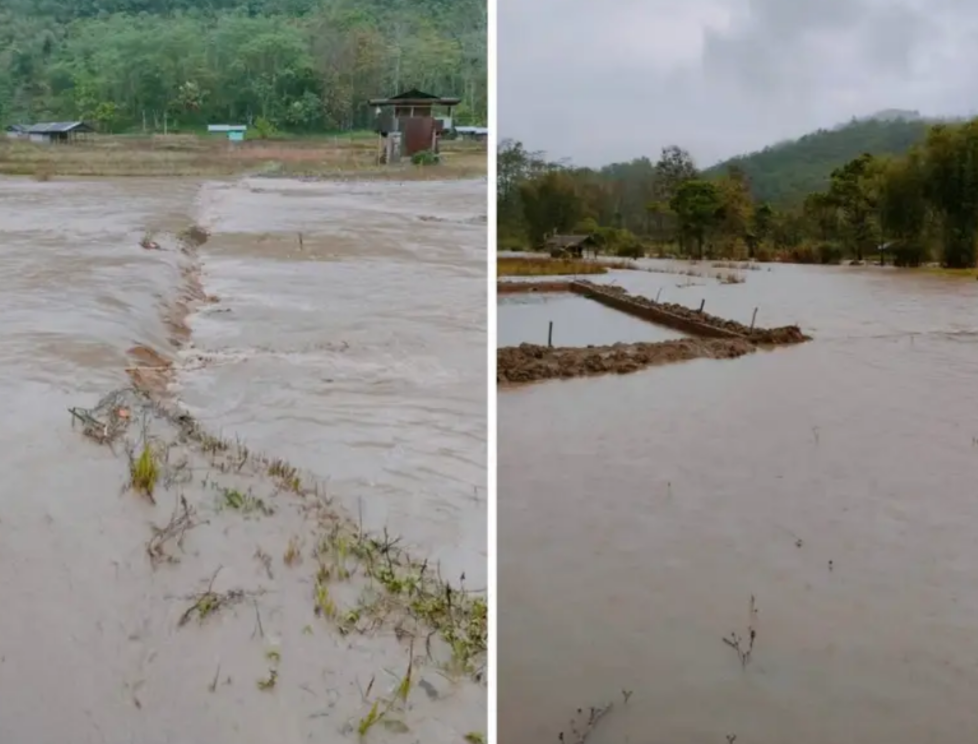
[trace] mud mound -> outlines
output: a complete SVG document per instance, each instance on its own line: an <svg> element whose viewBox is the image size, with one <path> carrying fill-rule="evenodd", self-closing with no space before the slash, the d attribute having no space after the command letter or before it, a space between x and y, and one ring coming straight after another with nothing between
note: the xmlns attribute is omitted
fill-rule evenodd
<svg viewBox="0 0 978 744"><path fill-rule="evenodd" d="M599 285L585 280L579 280L572 283L572 289L581 293L614 298L661 313L666 313L691 324L698 324L748 338L756 343L776 345L785 345L805 342L811 340L797 325L778 327L773 329L756 327L752 329L747 325L674 303L659 302L639 295L631 295L623 287Z"/></svg>
<svg viewBox="0 0 978 744"><path fill-rule="evenodd" d="M805 335L797 325L793 325L770 329L756 329L750 334L750 338L753 342L764 345L786 345L802 343L811 340L811 337Z"/></svg>
<svg viewBox="0 0 978 744"><path fill-rule="evenodd" d="M756 351L757 346L746 339L681 339L655 343L617 344L610 346L579 348L552 348L531 344L502 348L497 351L497 383L524 383L550 379L561 379L608 374L626 374L657 365L691 360L698 358L727 359L739 357Z"/></svg>
<svg viewBox="0 0 978 744"><path fill-rule="evenodd" d="M182 232L178 237L182 242L191 247L195 248L206 243L209 238L209 232L198 225L191 225Z"/></svg>

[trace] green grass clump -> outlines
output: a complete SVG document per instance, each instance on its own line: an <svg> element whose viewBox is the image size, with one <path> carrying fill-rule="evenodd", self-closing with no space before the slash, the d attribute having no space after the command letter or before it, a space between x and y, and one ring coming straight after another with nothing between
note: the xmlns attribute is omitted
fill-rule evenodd
<svg viewBox="0 0 978 744"><path fill-rule="evenodd" d="M148 443L143 446L140 456L130 463L131 486L135 490L144 494L152 499L159 477L159 468L154 455Z"/></svg>

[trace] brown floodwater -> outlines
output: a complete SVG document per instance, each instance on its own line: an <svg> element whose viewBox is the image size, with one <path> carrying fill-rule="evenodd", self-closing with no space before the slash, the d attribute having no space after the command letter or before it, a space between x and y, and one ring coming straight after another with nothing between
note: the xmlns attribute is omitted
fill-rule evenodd
<svg viewBox="0 0 978 744"><path fill-rule="evenodd" d="M499 397L499 740L514 744L567 740L576 709L617 702L587 742L679 742L777 744L964 742L978 739L978 540L978 418L978 281L896 270L778 266L744 273L745 283L733 285L660 273L614 272L599 280L618 282L631 292L697 307L705 298L707 311L749 324L756 306L758 325L800 324L814 342L728 361L700 360L625 375L543 383L502 391ZM733 631L746 637L751 595L758 605L756 645L746 668L722 639ZM634 691L626 706L621 690Z"/></svg>
<svg viewBox="0 0 978 744"><path fill-rule="evenodd" d="M655 342L683 338L683 334L619 312L579 295L568 292L564 293L535 292L505 294L498 297L497 326L497 347L517 346L523 343L546 344L549 336L554 346L581 347L617 343Z"/></svg>
<svg viewBox="0 0 978 744"><path fill-rule="evenodd" d="M105 394L126 384L132 346L145 345L176 365L172 393L206 428L283 459L327 482L329 495L369 530L390 529L417 558L437 561L446 579L465 573L467 588L482 589L486 580L486 279L484 182L320 183L264 179L203 183L157 180L35 182L9 179L0 181L0 462L4 475L0 498L0 741L49 743L280 742L355 740L357 722L404 674L409 651L389 633L345 638L313 615L313 561L289 570L281 559L302 519L283 506L274 516L243 520L212 509L208 531L190 535L179 563L152 569L145 551L151 524L166 524L172 503L149 504L124 490L125 461L72 430L68 406L91 407ZM427 665L415 670L406 734L377 725L370 740L452 742L486 727L486 688ZM221 580L265 588L260 614L247 603L199 626L176 627L188 600L221 567ZM175 235L192 223L212 233L193 259L180 252ZM200 276L203 291L217 299L184 317L187 276ZM281 653L280 677L273 691L259 690L256 681L267 676L269 646ZM151 232L163 250L143 250L138 241ZM272 557L275 578L256 559L259 549Z"/></svg>

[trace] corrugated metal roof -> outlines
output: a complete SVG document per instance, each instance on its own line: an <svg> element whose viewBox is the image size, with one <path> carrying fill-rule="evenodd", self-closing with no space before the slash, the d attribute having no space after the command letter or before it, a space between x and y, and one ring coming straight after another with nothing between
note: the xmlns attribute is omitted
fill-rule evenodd
<svg viewBox="0 0 978 744"><path fill-rule="evenodd" d="M591 236L587 235L554 235L546 240L547 245L564 248L576 247L591 240Z"/></svg>
<svg viewBox="0 0 978 744"><path fill-rule="evenodd" d="M28 134L46 134L65 133L73 131L80 128L91 129L83 121L75 121L73 122L42 122L31 125L27 130Z"/></svg>
<svg viewBox="0 0 978 744"><path fill-rule="evenodd" d="M469 126L458 126L454 129L459 133L464 134L483 135L487 135L489 131L487 127Z"/></svg>
<svg viewBox="0 0 978 744"><path fill-rule="evenodd" d="M26 132L30 126L22 124L11 124L6 127L6 131L11 132Z"/></svg>

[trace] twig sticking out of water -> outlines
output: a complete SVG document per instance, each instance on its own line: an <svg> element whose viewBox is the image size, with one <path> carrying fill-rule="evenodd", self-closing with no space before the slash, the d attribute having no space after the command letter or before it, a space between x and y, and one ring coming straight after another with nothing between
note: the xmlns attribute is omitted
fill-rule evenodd
<svg viewBox="0 0 978 744"><path fill-rule="evenodd" d="M729 636L722 639L724 643L734 649L741 661L742 667L746 667L751 657L757 635L756 624L758 612L754 595L751 595L749 609L748 636L748 641L745 647L741 636L735 632L731 632Z"/></svg>
<svg viewBox="0 0 978 744"><path fill-rule="evenodd" d="M578 707L576 717L569 723L569 737L563 731L559 733L558 739L565 744L584 744L597 727L600 721L614 709L614 703L610 702L600 707L591 707L586 711ZM634 691L622 690L623 704L627 704Z"/></svg>
<svg viewBox="0 0 978 744"><path fill-rule="evenodd" d="M228 606L239 603L244 600L258 596L264 592L248 592L237 588L220 593L213 591L213 584L222 567L218 567L210 579L206 590L197 594L184 597L188 600L193 600L193 604L188 607L181 616L178 622L179 628L185 625L196 615L201 624L211 615Z"/></svg>
<svg viewBox="0 0 978 744"><path fill-rule="evenodd" d="M151 524L153 534L146 546L151 563L154 568L161 562L177 562L177 558L167 553L165 548L167 543L172 540L182 550L185 533L203 523L196 518L196 510L188 504L184 496L180 495L170 520L163 528Z"/></svg>

